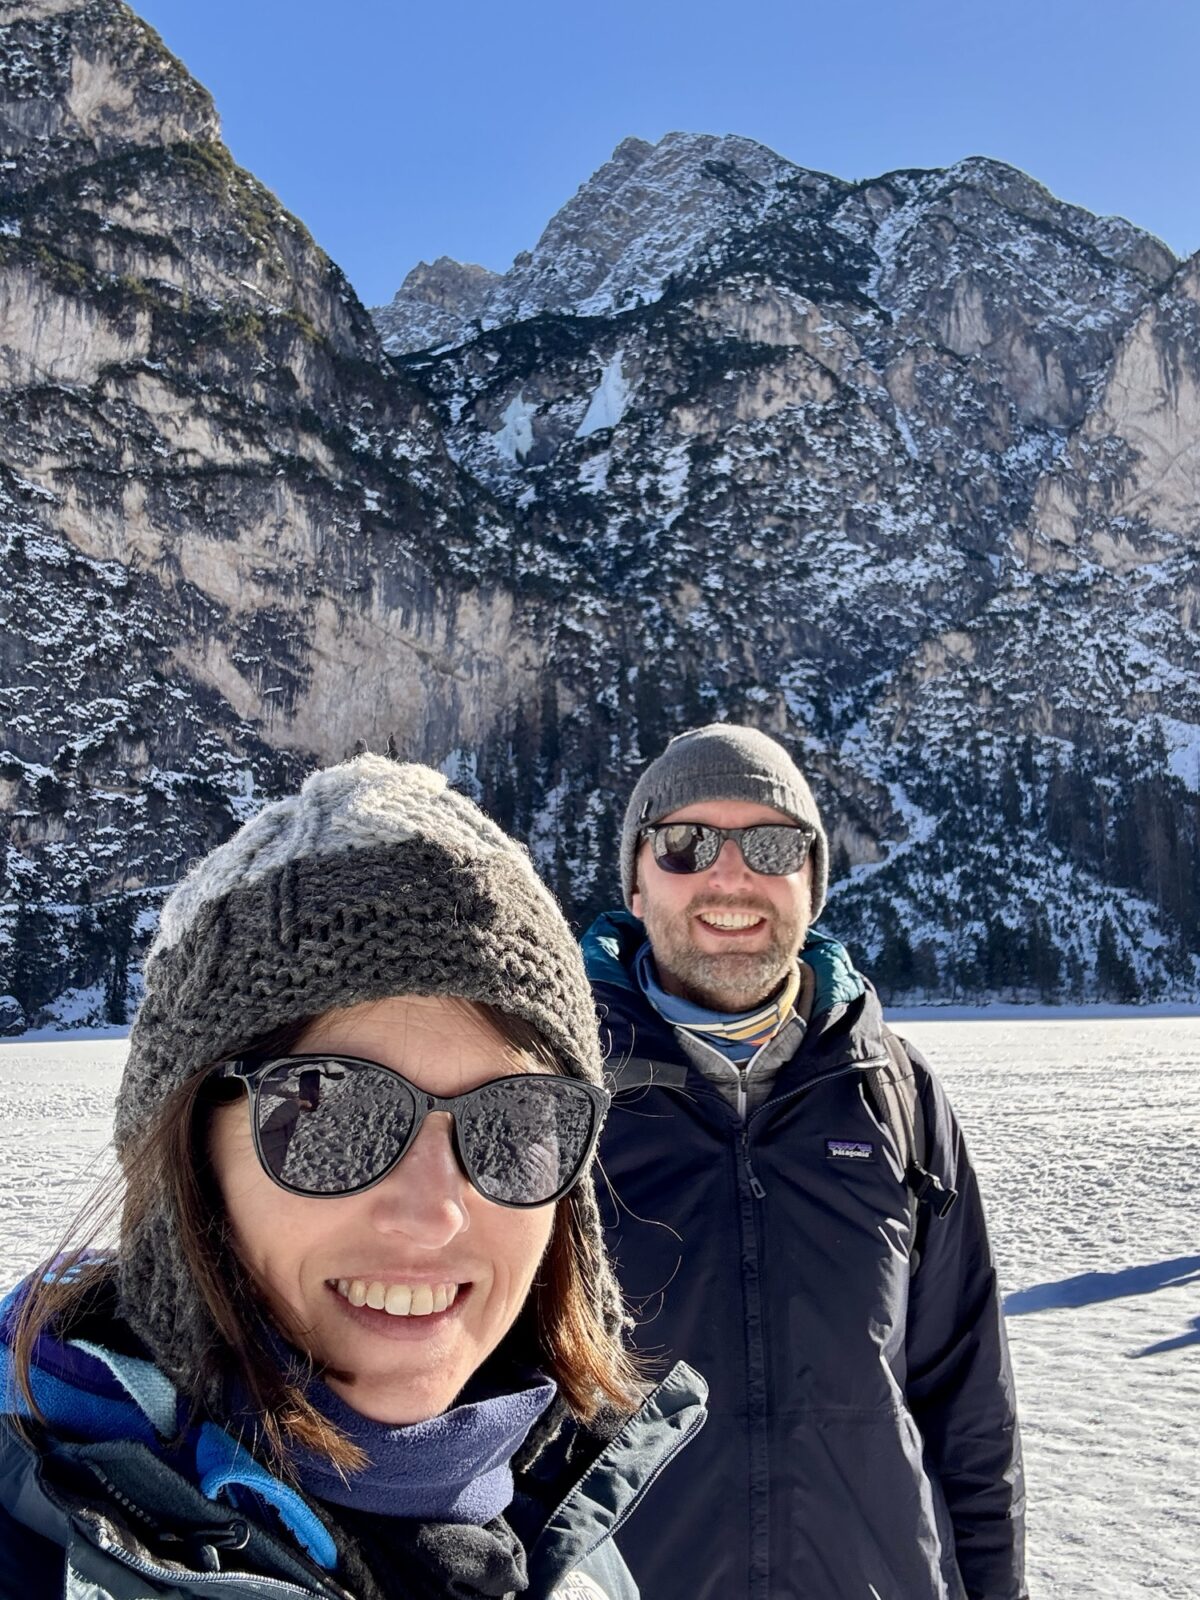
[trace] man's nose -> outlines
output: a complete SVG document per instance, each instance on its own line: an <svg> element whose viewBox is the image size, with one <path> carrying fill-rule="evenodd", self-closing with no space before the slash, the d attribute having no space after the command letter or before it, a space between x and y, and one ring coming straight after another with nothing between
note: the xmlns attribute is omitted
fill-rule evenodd
<svg viewBox="0 0 1200 1600"><path fill-rule="evenodd" d="M742 887L755 876L746 864L739 845L735 840L727 839L723 842L717 858L709 870L709 881L712 886L725 888L734 885Z"/></svg>
<svg viewBox="0 0 1200 1600"><path fill-rule="evenodd" d="M467 1202L469 1183L459 1166L452 1144L452 1123L448 1113L433 1113L427 1118L412 1146L388 1176L368 1192L373 1223L380 1232L406 1237L417 1249L434 1250L443 1248L470 1226L470 1212Z"/></svg>

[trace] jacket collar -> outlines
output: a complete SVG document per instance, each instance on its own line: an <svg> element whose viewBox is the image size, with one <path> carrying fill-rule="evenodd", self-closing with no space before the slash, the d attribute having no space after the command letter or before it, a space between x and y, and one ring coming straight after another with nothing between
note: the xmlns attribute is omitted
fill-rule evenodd
<svg viewBox="0 0 1200 1600"><path fill-rule="evenodd" d="M637 1505L648 1486L706 1422L708 1389L704 1379L684 1362L678 1362L613 1437L555 1509L528 1552L530 1587L535 1592L552 1592L557 1582L614 1534Z"/></svg>
<svg viewBox="0 0 1200 1600"><path fill-rule="evenodd" d="M154 1363L91 1340L57 1341L42 1337L31 1376L34 1396L48 1424L90 1444L137 1444L196 1487L204 1499L236 1506L246 1493L271 1509L318 1567L330 1572L337 1563L337 1550L327 1528L300 1494L270 1471L229 1434L208 1420L180 1435L188 1408L170 1381ZM28 1412L12 1381L8 1338L25 1287L19 1285L0 1305L0 1377L6 1404L13 1404L20 1415Z"/></svg>

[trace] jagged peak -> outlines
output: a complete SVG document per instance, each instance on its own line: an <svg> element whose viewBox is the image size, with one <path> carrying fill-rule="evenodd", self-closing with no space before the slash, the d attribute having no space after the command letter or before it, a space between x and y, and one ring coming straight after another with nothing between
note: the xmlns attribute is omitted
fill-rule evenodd
<svg viewBox="0 0 1200 1600"><path fill-rule="evenodd" d="M1120 216L1099 216L1054 194L1047 186L1018 167L994 157L971 154L944 168L898 169L862 183L860 190L887 188L901 193L914 218L922 204L934 205L963 189L980 191L1014 216L1036 224L1049 224L1073 233L1102 255L1157 285L1167 282L1178 264L1173 252L1158 238Z"/></svg>
<svg viewBox="0 0 1200 1600"><path fill-rule="evenodd" d="M461 262L444 254L431 263L421 261L405 276L399 293L414 300L449 311L474 312L482 305L491 287L500 280L500 275L482 265Z"/></svg>
<svg viewBox="0 0 1200 1600"><path fill-rule="evenodd" d="M90 160L107 159L137 148L160 148L184 142L216 142L221 128L211 96L171 53L154 30L119 0L20 0L6 7L0 25L0 151L15 164L6 175L6 187L17 188Z"/></svg>
<svg viewBox="0 0 1200 1600"><path fill-rule="evenodd" d="M730 176L744 180L731 186L747 201L755 184L776 184L802 170L761 143L740 135L672 131L653 144L638 138L627 138L619 143L609 160L593 173L548 223L533 254L556 245L558 236L573 226L580 211L591 212L599 208L633 206L639 214L676 200L682 187L709 190L714 198L729 198Z"/></svg>
<svg viewBox="0 0 1200 1600"><path fill-rule="evenodd" d="M1150 235L1119 218L1100 218L1056 198L1045 186L1012 164L990 156L971 154L943 168L899 169L856 184L803 167L745 135L675 131L652 143L639 137L627 137L548 222L533 250L519 252L507 274L483 278L449 266L416 269L379 322L395 353L460 341L477 319L487 328L552 312L573 315L605 315L658 299L668 285L719 259L728 244L738 251L769 219L794 222L803 212L825 213L833 228L874 253L878 263L865 292L888 300L893 267L909 239L936 255L947 252L928 232L944 211L956 229L991 234L995 210L1014 218L1011 270L1039 273L1047 247L1030 236L1059 237L1085 277L1095 272L1085 264L1087 255L1131 275L1128 294L1166 283L1179 265L1169 250Z"/></svg>

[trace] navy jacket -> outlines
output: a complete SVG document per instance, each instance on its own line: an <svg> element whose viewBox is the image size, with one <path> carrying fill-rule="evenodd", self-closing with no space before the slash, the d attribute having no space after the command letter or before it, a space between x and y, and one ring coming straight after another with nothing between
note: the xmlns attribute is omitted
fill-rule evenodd
<svg viewBox="0 0 1200 1600"><path fill-rule="evenodd" d="M709 1425L630 1529L622 1548L645 1595L667 1600L1023 1600L1023 1489L1015 1405L995 1272L976 1179L957 1123L938 1082L911 1048L927 1129L926 1165L960 1196L945 1218L914 1204L895 1141L864 1092L862 1068L886 1058L881 1010L871 989L816 1011L799 1047L781 1068L765 1103L742 1116L689 1061L672 1031L634 987L628 967L645 931L633 917L601 917L583 942L618 1085L600 1152L613 1195L608 1238L624 1288L640 1312L639 1349L666 1362L681 1356L703 1372L710 1386ZM836 944L810 934L816 965Z"/></svg>

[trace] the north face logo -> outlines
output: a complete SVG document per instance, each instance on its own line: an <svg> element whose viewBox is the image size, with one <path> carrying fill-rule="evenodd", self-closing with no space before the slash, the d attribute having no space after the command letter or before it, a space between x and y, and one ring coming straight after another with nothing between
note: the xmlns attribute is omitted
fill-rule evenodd
<svg viewBox="0 0 1200 1600"><path fill-rule="evenodd" d="M873 1158L875 1148L873 1142L839 1139L826 1139L826 1157L833 1159L860 1160L869 1160Z"/></svg>
<svg viewBox="0 0 1200 1600"><path fill-rule="evenodd" d="M551 1592L550 1600L611 1600L609 1594L590 1576L581 1572L572 1572L563 1583Z"/></svg>

